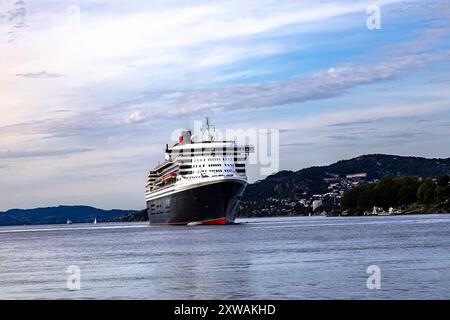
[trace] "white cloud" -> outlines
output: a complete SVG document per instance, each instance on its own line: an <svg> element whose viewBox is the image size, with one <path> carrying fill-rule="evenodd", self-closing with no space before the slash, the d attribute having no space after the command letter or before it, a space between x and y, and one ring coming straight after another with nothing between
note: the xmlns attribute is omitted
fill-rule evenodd
<svg viewBox="0 0 450 320"><path fill-rule="evenodd" d="M299 31L291 26L321 21L334 17L359 12L364 9L365 3L352 1L344 3L328 2L299 3L295 2L249 1L244 4L240 1L231 1L220 3L188 4L175 7L161 3L133 2L132 9L117 10L118 3L101 2L101 10L89 10L88 2L80 2L81 24L78 30L67 24L66 6L40 1L27 6L40 6L35 10L29 10L26 17L29 27L11 43L2 43L0 54L0 93L6 104L1 108L8 108L8 115L0 120L0 126L32 118L54 109L56 105L64 105L70 109L85 110L92 103L84 93L88 89L95 95L99 95L103 87L111 85L120 90L115 94L120 94L124 87L160 86L179 81L180 72L199 72L219 66L226 66L243 59L280 53L289 49L260 40L256 37L281 31L285 34L288 30ZM48 83L43 81L31 83L15 75L37 74L43 70L49 74L65 75ZM148 75L144 77L128 64L147 69ZM10 26L9 20L0 24Z"/></svg>
<svg viewBox="0 0 450 320"><path fill-rule="evenodd" d="M124 119L124 122L127 123L133 123L143 121L145 118L141 111L134 111L130 116Z"/></svg>

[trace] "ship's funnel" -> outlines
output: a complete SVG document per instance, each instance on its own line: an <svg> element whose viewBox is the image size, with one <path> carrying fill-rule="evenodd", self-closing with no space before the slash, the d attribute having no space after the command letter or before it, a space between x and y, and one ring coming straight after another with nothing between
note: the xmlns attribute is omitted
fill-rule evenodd
<svg viewBox="0 0 450 320"><path fill-rule="evenodd" d="M180 144L190 144L191 142L191 131L187 130L183 130L180 137Z"/></svg>

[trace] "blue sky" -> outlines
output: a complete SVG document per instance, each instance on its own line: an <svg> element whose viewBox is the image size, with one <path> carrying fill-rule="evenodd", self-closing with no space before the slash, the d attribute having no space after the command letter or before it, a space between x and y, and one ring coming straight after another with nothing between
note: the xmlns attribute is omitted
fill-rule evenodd
<svg viewBox="0 0 450 320"><path fill-rule="evenodd" d="M85 204L105 208L144 208L144 187L147 170L162 159L164 147L175 129L189 126L208 115L218 128L275 128L280 130L280 169L296 170L313 165L322 165L368 153L385 153L434 157L450 157L450 129L450 4L449 0L427 1L125 1L81 0L75 1L33 0L4 0L0 5L0 210L64 204ZM381 29L369 30L366 25L368 5L377 4L381 11ZM261 179L257 166L250 168L250 180Z"/></svg>

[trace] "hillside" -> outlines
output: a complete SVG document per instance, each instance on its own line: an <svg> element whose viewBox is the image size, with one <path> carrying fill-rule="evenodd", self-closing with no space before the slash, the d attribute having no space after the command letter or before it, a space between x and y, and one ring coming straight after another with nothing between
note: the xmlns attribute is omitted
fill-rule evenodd
<svg viewBox="0 0 450 320"><path fill-rule="evenodd" d="M386 177L416 176L421 177L435 177L450 173L450 158L444 159L430 159L418 157L409 157L379 154L373 154L360 156L349 160L343 160L327 166L313 167L302 169L296 172L290 171L282 171L270 176L259 182L248 185L243 198L244 201L250 201L270 197L286 197L305 192L310 194L326 192L328 184L322 180L329 177L332 173L344 178L346 174L361 172L366 172L368 180L379 179Z"/></svg>
<svg viewBox="0 0 450 320"><path fill-rule="evenodd" d="M380 154L362 155L348 160L343 160L327 166L320 166L303 169L295 172L291 171L281 171L261 181L248 185L243 197L240 207L240 215L251 216L271 215L276 212L280 214L283 208L291 213L306 213L311 212L309 207L298 205L299 200L311 198L315 194L325 194L330 192L330 184L333 183L343 187L343 192L351 187L351 181L345 181L345 175L364 172L367 176L362 180L369 182L386 177L414 176L419 177L435 177L450 173L450 158L444 159L430 159L418 157L410 157ZM279 204L280 200L289 203L289 208ZM348 188L344 189L347 182ZM340 193L336 192L337 198Z"/></svg>
<svg viewBox="0 0 450 320"><path fill-rule="evenodd" d="M103 210L88 206L62 206L30 209L12 209L5 212L0 212L0 226L13 225L50 224L65 224L69 218L74 223L87 223L92 222L96 218L98 222L106 221L136 213L136 210Z"/></svg>

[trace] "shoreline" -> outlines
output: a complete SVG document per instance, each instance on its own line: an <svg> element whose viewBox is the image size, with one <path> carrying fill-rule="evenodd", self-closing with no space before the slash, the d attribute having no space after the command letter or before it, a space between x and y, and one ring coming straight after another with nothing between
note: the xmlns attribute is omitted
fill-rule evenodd
<svg viewBox="0 0 450 320"><path fill-rule="evenodd" d="M450 212L425 212L427 213L421 212L406 212L404 213L399 213L387 215L341 215L343 214L335 215L323 215L319 214L308 216L310 215L281 215L259 216L240 216L237 218L278 218L287 217L285 218L292 217L345 217L386 217L395 216L416 215L423 215L444 214L450 214Z"/></svg>
<svg viewBox="0 0 450 320"><path fill-rule="evenodd" d="M326 218L357 217L385 217L406 216L419 215L423 216L430 215L443 215L450 214L450 212L434 212L430 213L416 212L409 212L405 213L400 213L388 215L310 215L281 215L259 216L239 216L235 219L246 219L283 218L306 217L322 217ZM113 224L141 223L148 222L148 220L145 221L141 220L126 220L124 221L101 221L94 225L91 223L87 223L83 222L70 224L70 225L58 223L36 224L30 224L0 225L0 228L9 227L21 227L44 226L56 225L71 227L69 226L78 225L90 226L93 228L98 225Z"/></svg>

